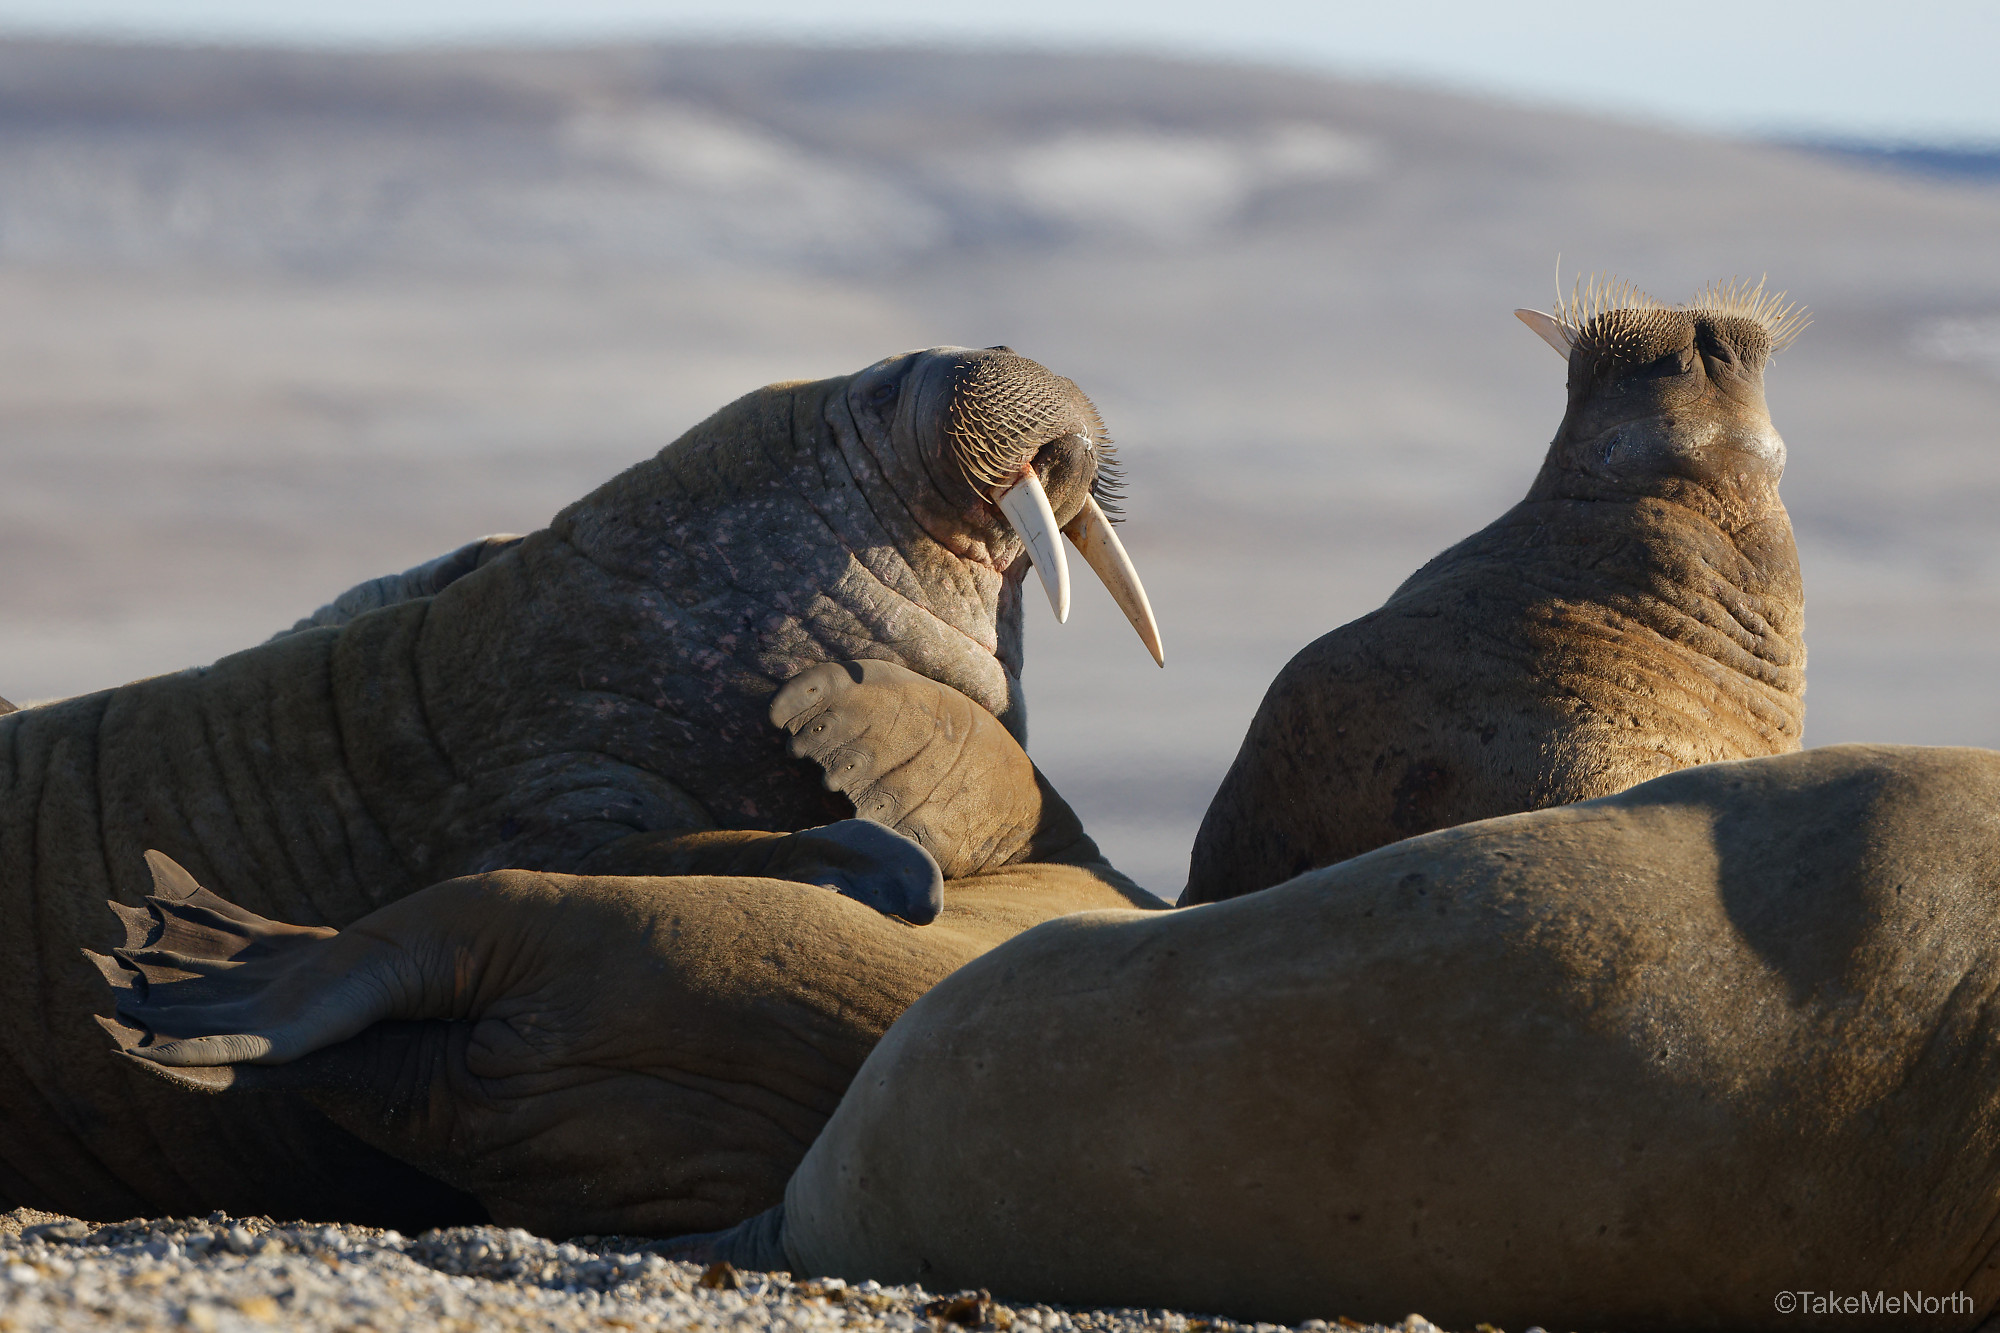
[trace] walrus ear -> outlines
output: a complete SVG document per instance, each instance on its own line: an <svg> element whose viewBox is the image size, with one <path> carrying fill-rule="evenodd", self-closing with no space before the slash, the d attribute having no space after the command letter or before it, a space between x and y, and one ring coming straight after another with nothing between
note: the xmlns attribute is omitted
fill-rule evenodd
<svg viewBox="0 0 2000 1333"><path fill-rule="evenodd" d="M1517 309L1513 313L1567 362L1575 342L1575 332L1570 326L1553 315L1529 309Z"/></svg>

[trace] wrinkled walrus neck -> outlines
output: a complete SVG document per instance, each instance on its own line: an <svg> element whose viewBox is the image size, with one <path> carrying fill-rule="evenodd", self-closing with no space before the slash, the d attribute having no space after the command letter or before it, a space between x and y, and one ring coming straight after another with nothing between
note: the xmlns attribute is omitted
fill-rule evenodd
<svg viewBox="0 0 2000 1333"><path fill-rule="evenodd" d="M858 657L882 657L952 687L1020 725L1019 685L996 655L1004 639L1018 643L1018 620L1003 637L1000 575L949 557L903 516L875 477L852 465L821 423L824 402L845 380L770 386L730 404L660 452L562 511L548 529L434 600L424 641L433 658L425 672L459 697L452 706L484 720L481 747L549 766L582 734L627 770L666 775L720 827L790 830L845 816L812 768L789 758L764 717L772 693L803 666Z"/></svg>
<svg viewBox="0 0 2000 1333"><path fill-rule="evenodd" d="M1607 648L1633 632L1649 632L1755 684L1748 695L1712 707L1744 712L1740 722L1757 736L1745 754L1796 750L1802 729L1805 660L1802 581L1787 515L1781 505L1730 531L1701 507L1658 496L1622 499L1531 496L1496 522L1437 557L1400 587L1387 605L1429 600L1450 584L1489 571L1511 584L1521 604L1525 640L1594 623Z"/></svg>

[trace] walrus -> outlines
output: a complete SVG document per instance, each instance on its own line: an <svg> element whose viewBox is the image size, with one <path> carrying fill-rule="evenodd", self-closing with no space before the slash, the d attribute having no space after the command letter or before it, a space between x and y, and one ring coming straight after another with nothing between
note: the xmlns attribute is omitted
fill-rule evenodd
<svg viewBox="0 0 2000 1333"><path fill-rule="evenodd" d="M1759 287L1711 286L1688 307L1666 307L1623 285L1592 287L1551 314L1516 312L1568 360L1567 409L1527 497L1490 525L1434 558L1403 583L1381 608L1323 636L1297 654L1273 681L1201 823L1182 903L1212 902L1264 887L1415 834L1483 818L1603 796L1688 765L1796 751L1804 718L1803 590L1792 531L1778 492L1787 452L1766 411L1762 376L1770 358L1797 334L1804 315Z"/></svg>
<svg viewBox="0 0 2000 1333"><path fill-rule="evenodd" d="M141 853L157 849L246 911L306 926L342 926L430 884L499 869L578 875L775 875L891 890L885 908L934 912L940 872L914 843L855 822L816 764L788 755L766 717L774 692L803 669L828 661L875 658L952 686L1022 733L1020 591L1031 558L1046 588L1066 587L1063 530L1146 629L1143 594L1104 516L1117 482L1108 437L1078 386L1008 349L941 348L891 357L850 376L772 386L745 396L432 595L395 601L344 623L288 635L204 667L6 714L0 733L0 1001L35 1020L0 1024L0 1203L95 1217L209 1211L329 1216L409 1227L480 1214L475 1202L370 1149L295 1098L225 1098L192 1112L162 1086L121 1069L79 1025L101 1004L102 982L78 954L97 939L96 902L137 903L149 887Z"/></svg>
<svg viewBox="0 0 2000 1333"><path fill-rule="evenodd" d="M1388 1322L1415 1306L1446 1328L1974 1329L2000 1305L2000 752L1985 750L1844 746L1690 768L1587 803L1491 819L1413 838L1228 902L1166 912L1100 911L1050 921L973 960L913 1004L875 1048L773 1211L678 1253L791 1273L990 1289L1012 1300L1207 1311L1288 1325L1338 1315ZM1826 1296L1904 1299L1918 1304L1829 1309Z"/></svg>
<svg viewBox="0 0 2000 1333"><path fill-rule="evenodd" d="M149 852L156 891L143 909L121 907L127 946L96 960L117 993L117 1017L104 1023L132 1061L188 1089L239 1096L278 1089L301 1094L371 1146L473 1196L494 1221L560 1237L584 1233L676 1235L728 1226L771 1206L876 1039L922 992L972 957L1032 924L1071 911L1142 904L1150 898L1109 867L1076 818L994 716L961 694L886 661L812 667L776 694L771 717L857 808L931 851L951 879L941 919L919 929L813 887L761 877L583 877L501 870L428 887L336 931L272 922L208 892L171 859Z"/></svg>

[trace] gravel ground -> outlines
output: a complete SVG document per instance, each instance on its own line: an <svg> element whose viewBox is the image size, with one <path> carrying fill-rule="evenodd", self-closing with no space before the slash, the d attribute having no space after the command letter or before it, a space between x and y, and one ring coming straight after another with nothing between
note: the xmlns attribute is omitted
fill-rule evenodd
<svg viewBox="0 0 2000 1333"><path fill-rule="evenodd" d="M1277 1325L1252 1325L1161 1310L1092 1310L1000 1303L979 1292L932 1293L919 1288L793 1280L784 1273L740 1273L664 1259L636 1237L582 1237L558 1244L519 1230L484 1227L432 1231L414 1238L364 1227L229 1218L137 1220L100 1225L24 1209L0 1215L0 1333L34 1329L190 1329L213 1333L281 1327L290 1330L591 1330L651 1328L813 1330L891 1330L901 1333L952 1333L965 1330L1088 1333L1283 1333ZM1299 1333L1376 1329L1388 1333L1439 1333L1428 1321L1414 1314L1396 1326L1365 1325L1350 1319L1308 1321Z"/></svg>

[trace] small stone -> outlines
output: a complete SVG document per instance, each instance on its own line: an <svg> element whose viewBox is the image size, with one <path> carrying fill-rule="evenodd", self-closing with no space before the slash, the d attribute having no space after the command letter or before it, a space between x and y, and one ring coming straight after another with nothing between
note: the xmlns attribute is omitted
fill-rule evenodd
<svg viewBox="0 0 2000 1333"><path fill-rule="evenodd" d="M256 1247L256 1240L247 1229L239 1223L230 1226L221 1239L223 1247L232 1253L239 1255L251 1254Z"/></svg>
<svg viewBox="0 0 2000 1333"><path fill-rule="evenodd" d="M255 1295L244 1297L238 1297L232 1302L239 1313L249 1319L266 1322L275 1320L280 1312L277 1302L269 1295Z"/></svg>
<svg viewBox="0 0 2000 1333"><path fill-rule="evenodd" d="M0 1273L8 1282L18 1285L29 1285L39 1281L41 1275L35 1268L23 1263L10 1263Z"/></svg>
<svg viewBox="0 0 2000 1333"><path fill-rule="evenodd" d="M70 1220L29 1228L24 1233L24 1239L37 1239L54 1244L80 1244L86 1242L94 1229L88 1224L80 1221Z"/></svg>
<svg viewBox="0 0 2000 1333"><path fill-rule="evenodd" d="M698 1285L704 1288L715 1290L740 1290L743 1284L737 1271L727 1260L720 1260L707 1266L698 1279Z"/></svg>
<svg viewBox="0 0 2000 1333"><path fill-rule="evenodd" d="M965 1327L976 1327L990 1322L994 1308L989 1292L983 1289L938 1298L925 1304L921 1312L928 1318Z"/></svg>
<svg viewBox="0 0 2000 1333"><path fill-rule="evenodd" d="M208 1305L198 1303L189 1305L183 1312L182 1321L185 1327L195 1330L199 1333L215 1333L219 1326L219 1318L214 1308Z"/></svg>

